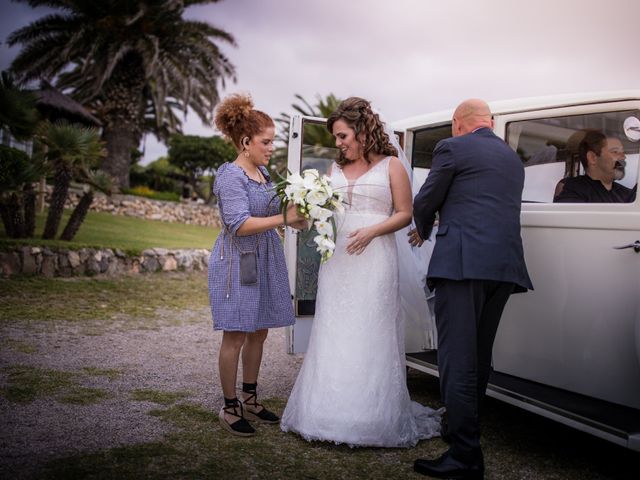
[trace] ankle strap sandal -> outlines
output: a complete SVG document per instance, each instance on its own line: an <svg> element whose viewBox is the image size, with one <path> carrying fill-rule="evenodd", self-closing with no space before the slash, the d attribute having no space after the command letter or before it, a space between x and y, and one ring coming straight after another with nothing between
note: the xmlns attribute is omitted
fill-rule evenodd
<svg viewBox="0 0 640 480"><path fill-rule="evenodd" d="M245 418L242 403L236 401L235 405L227 406L222 407L219 414L219 422L223 428L232 434L239 436L253 436L256 431ZM231 422L226 421L225 414L238 418L238 420Z"/></svg>
<svg viewBox="0 0 640 480"><path fill-rule="evenodd" d="M244 407L244 414L247 419L264 423L274 424L279 423L280 419L277 415L265 408L262 404L257 401L257 395L255 392L250 394L247 398L241 401Z"/></svg>

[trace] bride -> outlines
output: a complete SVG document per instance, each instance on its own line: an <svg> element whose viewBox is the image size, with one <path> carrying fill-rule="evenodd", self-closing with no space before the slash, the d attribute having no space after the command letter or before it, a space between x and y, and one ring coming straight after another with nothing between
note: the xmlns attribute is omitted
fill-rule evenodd
<svg viewBox="0 0 640 480"><path fill-rule="evenodd" d="M387 133L383 124L366 99L352 97L341 103L328 119L327 126L340 150L340 158L331 166L330 175L334 189L344 192L346 207L344 213L336 213L337 233L334 256L320 267L315 315L307 353L281 420L281 430L296 432L307 440L331 441L356 446L401 447L414 446L419 440L439 435L441 410L435 411L410 400L406 384L404 353L404 318L409 306L400 294L398 248L395 234L411 223L412 199L408 168L398 157L402 154L392 132ZM416 314L429 315L416 273L416 288L425 310ZM407 238L402 234L397 243L407 246ZM404 264L415 264L405 259Z"/></svg>

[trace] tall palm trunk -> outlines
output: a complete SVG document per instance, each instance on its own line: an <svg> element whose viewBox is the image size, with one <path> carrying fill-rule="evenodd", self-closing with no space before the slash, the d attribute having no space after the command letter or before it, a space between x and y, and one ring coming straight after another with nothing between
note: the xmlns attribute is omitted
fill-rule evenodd
<svg viewBox="0 0 640 480"><path fill-rule="evenodd" d="M12 218L8 203L8 199L0 198L0 216L2 220L6 233L9 238L14 238L14 231Z"/></svg>
<svg viewBox="0 0 640 480"><path fill-rule="evenodd" d="M0 202L0 212L7 236L11 238L25 238L25 229L23 211L19 195L14 192Z"/></svg>
<svg viewBox="0 0 640 480"><path fill-rule="evenodd" d="M42 239L51 239L55 238L62 216L72 176L72 172L67 165L59 164L56 168L54 176L54 186L52 194L48 213Z"/></svg>
<svg viewBox="0 0 640 480"><path fill-rule="evenodd" d="M141 58L137 53L130 53L120 61L111 78L104 88L104 94L105 102L102 117L105 122L103 130L103 137L105 141L108 154L102 165L102 169L113 177L118 187L129 187L129 171L131 163L132 153L138 146L142 136L145 104L144 90L145 82L145 74Z"/></svg>
<svg viewBox="0 0 640 480"><path fill-rule="evenodd" d="M23 198L24 218L25 231L24 232L26 238L34 237L36 220L36 193L31 183L28 183L24 188Z"/></svg>
<svg viewBox="0 0 640 480"><path fill-rule="evenodd" d="M70 241L73 239L84 220L88 212L93 200L94 194L93 190L90 190L83 195L76 207L72 213L62 234L60 237L61 240Z"/></svg>

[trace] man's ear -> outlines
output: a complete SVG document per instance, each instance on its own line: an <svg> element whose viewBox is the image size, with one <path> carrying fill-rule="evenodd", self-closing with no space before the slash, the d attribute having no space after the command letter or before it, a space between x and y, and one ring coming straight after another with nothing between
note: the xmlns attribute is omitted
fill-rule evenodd
<svg viewBox="0 0 640 480"><path fill-rule="evenodd" d="M594 165L596 162L597 157L596 153L590 150L589 150L586 155L586 157L588 165Z"/></svg>

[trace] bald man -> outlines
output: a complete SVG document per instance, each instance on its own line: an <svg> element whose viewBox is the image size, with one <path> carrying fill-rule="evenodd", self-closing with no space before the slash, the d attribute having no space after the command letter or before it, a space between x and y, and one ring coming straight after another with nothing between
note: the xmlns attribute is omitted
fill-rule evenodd
<svg viewBox="0 0 640 480"><path fill-rule="evenodd" d="M533 289L524 260L520 228L521 199L524 181L524 168L518 155L501 139L494 134L492 114L486 102L478 99L469 99L460 104L454 112L452 123L452 137L441 141L435 147L432 167L424 184L414 200L414 216L418 234L423 239L429 238L438 213L439 222L435 246L428 270L427 281L430 289L435 288L435 309L438 338L438 363L441 391L447 411L449 450L437 460L415 460L414 468L417 472L437 478L484 478L484 465L480 442L479 412L490 374L492 349L501 315L509 296L515 291Z"/></svg>

